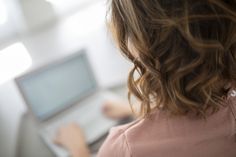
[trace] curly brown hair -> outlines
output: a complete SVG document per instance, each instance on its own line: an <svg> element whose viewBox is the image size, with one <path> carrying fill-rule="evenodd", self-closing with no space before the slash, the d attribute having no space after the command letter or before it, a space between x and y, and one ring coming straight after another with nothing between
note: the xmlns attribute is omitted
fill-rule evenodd
<svg viewBox="0 0 236 157"><path fill-rule="evenodd" d="M236 0L110 0L110 21L108 22L118 46L126 57L134 63L134 67L131 71L128 79L129 95L133 95L142 101L141 110L144 115L149 115L153 109L158 108L167 111L173 115L186 115L189 113L193 113L198 116L205 117L218 111L223 104L224 98L229 89L225 88L227 83L231 82L235 82L236 78ZM129 47L129 41L135 49L138 56L138 58L134 56ZM139 75L139 78L134 77L137 71Z"/></svg>

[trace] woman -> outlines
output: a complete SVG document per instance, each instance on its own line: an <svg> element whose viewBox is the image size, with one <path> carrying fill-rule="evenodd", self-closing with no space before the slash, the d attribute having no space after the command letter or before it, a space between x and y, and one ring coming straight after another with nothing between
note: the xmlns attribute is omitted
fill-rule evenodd
<svg viewBox="0 0 236 157"><path fill-rule="evenodd" d="M99 157L176 157L180 156L203 157L236 157L236 93L235 89L236 73L236 0L111 0L111 7L110 12L111 18L109 26L119 47L126 57L134 63L134 67L130 74L128 83L130 94L134 95L141 103L141 118L130 124L113 128L98 154ZM58 143L68 148L75 157L85 157L89 156L80 130L77 126L73 126L69 131L73 136L69 135L68 130L63 133L66 138L71 137L75 140L67 144L59 138ZM138 73L138 78L133 77Z"/></svg>

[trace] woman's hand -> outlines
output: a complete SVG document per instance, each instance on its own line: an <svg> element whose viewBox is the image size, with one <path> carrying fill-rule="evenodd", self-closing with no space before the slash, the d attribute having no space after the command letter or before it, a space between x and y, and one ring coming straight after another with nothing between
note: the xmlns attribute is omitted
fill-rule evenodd
<svg viewBox="0 0 236 157"><path fill-rule="evenodd" d="M129 117L129 116L133 116L134 115L129 104L125 102L114 100L116 101L109 101L105 102L104 106L103 107L103 112L107 117L112 119L117 120Z"/></svg>
<svg viewBox="0 0 236 157"><path fill-rule="evenodd" d="M57 145L64 147L66 149L71 153L72 157L89 157L89 150L86 144L85 139L83 132L80 127L76 124L72 123L73 124L69 124L59 129L54 141Z"/></svg>

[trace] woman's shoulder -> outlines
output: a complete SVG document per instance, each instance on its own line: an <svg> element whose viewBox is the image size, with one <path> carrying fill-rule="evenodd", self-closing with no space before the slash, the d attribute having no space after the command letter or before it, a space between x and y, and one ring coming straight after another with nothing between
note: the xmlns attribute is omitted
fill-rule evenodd
<svg viewBox="0 0 236 157"><path fill-rule="evenodd" d="M97 157L131 157L133 153L132 152L136 151L136 148L134 148L133 144L138 142L138 143L142 142L143 143L146 139L148 132L143 130L153 130L157 122L162 122L165 118L156 112L155 114L156 115L151 118L141 118L127 124L118 126L111 128L109 134L107 138L100 149Z"/></svg>
<svg viewBox="0 0 236 157"><path fill-rule="evenodd" d="M132 152L129 139L129 135L130 130L133 130L135 126L139 125L142 121L141 118L140 120L136 120L132 122L127 124L114 127L110 129L109 134L107 138L100 149L97 157L130 157L132 156Z"/></svg>

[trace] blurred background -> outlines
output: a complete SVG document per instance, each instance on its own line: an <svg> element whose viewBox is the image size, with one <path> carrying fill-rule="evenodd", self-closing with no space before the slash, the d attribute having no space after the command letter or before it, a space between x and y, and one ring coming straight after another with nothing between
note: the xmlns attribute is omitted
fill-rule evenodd
<svg viewBox="0 0 236 157"><path fill-rule="evenodd" d="M28 112L25 103L20 95L15 83L14 78L34 69L52 62L56 60L77 52L82 49L85 49L88 55L95 73L100 85L110 88L120 85L125 84L128 71L131 65L124 59L115 47L107 30L105 20L106 20L107 0L0 0L0 126L0 157L11 157L18 156L16 152L19 137L19 131L22 115Z"/></svg>

